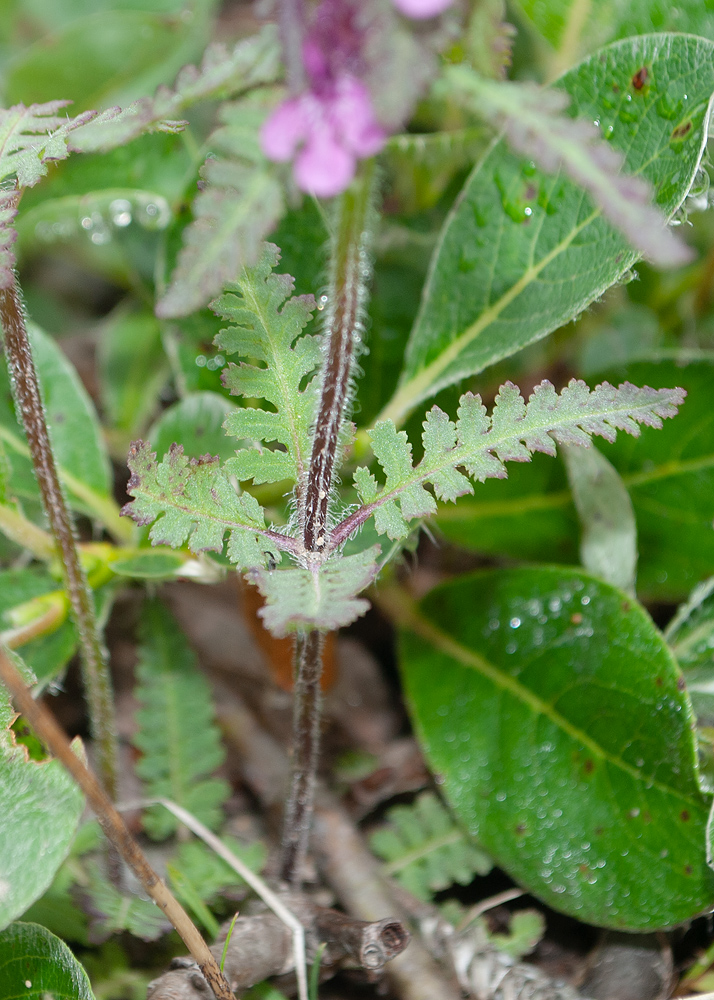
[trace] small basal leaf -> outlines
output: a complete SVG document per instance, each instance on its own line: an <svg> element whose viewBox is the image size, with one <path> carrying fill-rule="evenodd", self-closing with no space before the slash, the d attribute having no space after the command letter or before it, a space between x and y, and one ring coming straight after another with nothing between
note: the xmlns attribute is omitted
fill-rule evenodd
<svg viewBox="0 0 714 1000"><path fill-rule="evenodd" d="M556 909L592 924L635 931L671 927L714 906L714 874L707 863L705 834L710 802L700 789L690 702L677 664L647 613L625 594L582 571L547 567L478 573L434 589L418 606L403 611L400 657L413 719L428 759L457 815L493 858L521 885Z"/></svg>
<svg viewBox="0 0 714 1000"><path fill-rule="evenodd" d="M312 571L302 567L281 570L255 569L247 574L251 582L255 584L266 599L264 607L259 611L265 625L274 635L283 636L298 629L313 628L331 631L350 624L368 610L370 602L357 596L375 579L378 571L377 558L380 551L379 546L374 546L354 555L330 559Z"/></svg>
<svg viewBox="0 0 714 1000"><path fill-rule="evenodd" d="M493 868L490 858L455 821L433 793L424 792L409 806L394 806L386 815L387 825L376 830L370 837L370 847L385 863L385 873L396 878L418 899L431 900L436 892L446 889L453 884L468 885L476 875L486 875Z"/></svg>
<svg viewBox="0 0 714 1000"><path fill-rule="evenodd" d="M112 935L126 930L134 936L148 942L155 941L169 930L171 925L162 910L151 900L118 890L101 871L95 861L87 863L88 885L78 892L89 915L89 939L92 944L100 944Z"/></svg>
<svg viewBox="0 0 714 1000"><path fill-rule="evenodd" d="M38 924L34 923L15 922L0 933L0 1000L16 1000L21 997L31 1000L46 1000L50 997L60 1000L95 1000L86 972L63 941Z"/></svg>

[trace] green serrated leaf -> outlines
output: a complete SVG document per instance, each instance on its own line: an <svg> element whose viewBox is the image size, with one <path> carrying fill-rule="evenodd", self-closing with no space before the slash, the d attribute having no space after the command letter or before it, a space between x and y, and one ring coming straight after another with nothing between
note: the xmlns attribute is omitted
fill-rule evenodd
<svg viewBox="0 0 714 1000"><path fill-rule="evenodd" d="M452 500L472 490L471 483L457 469L463 467L472 479L505 478L504 462L527 462L535 451L555 455L555 444L587 446L594 434L612 442L620 429L637 438L640 424L661 428L663 418L674 416L685 395L681 389L659 390L624 383L617 388L605 382L591 391L583 381L571 380L559 395L546 379L535 388L527 404L511 382L501 386L490 418L479 397L469 393L461 396L457 423L452 422L436 405L428 412L423 425L424 456L415 468L412 464L411 446L404 431L397 432L391 420L380 422L369 434L375 456L385 471L386 481L382 488L364 467L355 473L355 484L364 506L338 529L339 537L369 514L374 514L378 531L397 539L407 534L409 520L427 515L437 508L433 497L423 487L430 482L439 500Z"/></svg>
<svg viewBox="0 0 714 1000"><path fill-rule="evenodd" d="M675 601L684 599L698 581L711 574L714 563L714 533L712 529L712 497L714 493L714 428L711 403L712 366L703 362L684 366L667 363L634 363L613 375L655 387L678 384L688 392L676 421L667 421L661 430L644 429L637 441L622 434L615 443L597 445L621 476L631 498L637 523L639 559L637 576L638 592L649 599ZM467 549L536 561L576 563L578 556L578 522L562 464L535 455L532 464L511 466L507 482L486 482L473 498L464 498L454 507L441 507L436 522L447 537Z"/></svg>
<svg viewBox="0 0 714 1000"><path fill-rule="evenodd" d="M173 862L175 870L191 882L197 889L203 901L210 904L215 902L218 895L231 888L245 885L243 879L221 858L204 843L195 840L181 845ZM254 872L259 873L266 863L267 855L265 846L258 841L247 845L229 837L221 838L224 844Z"/></svg>
<svg viewBox="0 0 714 1000"><path fill-rule="evenodd" d="M377 830L370 836L370 845L373 851L386 862L384 869L386 873L395 877L418 899L431 900L434 894L454 884L467 885L478 875L488 874L492 867L491 859L454 820L434 794L427 792L422 794L409 806L397 806L389 810L386 816L388 825Z"/></svg>
<svg viewBox="0 0 714 1000"><path fill-rule="evenodd" d="M95 1000L90 983L85 971L64 942L36 923L15 922L0 933L0 1000L15 1000L19 997L41 1000L52 996L58 1000Z"/></svg>
<svg viewBox="0 0 714 1000"><path fill-rule="evenodd" d="M430 764L444 779L443 789L458 815L483 846L516 881L555 908L593 924L629 930L646 930L672 926L714 905L714 874L707 864L705 834L710 803L700 790L692 727L692 709L677 664L646 612L620 591L578 570L537 568L480 573L434 589L417 608L404 611L400 655L411 711Z"/></svg>
<svg viewBox="0 0 714 1000"><path fill-rule="evenodd" d="M266 529L263 510L249 493L238 495L217 459L187 459L180 445L172 445L167 456L159 463L147 444L140 441L132 445L128 461L132 474L126 491L136 499L124 506L122 513L130 516L140 525L154 523L149 534L153 544L166 544L176 548L187 542L193 552L211 550L222 552L225 533L230 532L227 550L229 558L240 567L260 565L276 555L270 532Z"/></svg>
<svg viewBox="0 0 714 1000"><path fill-rule="evenodd" d="M222 807L229 790L225 781L207 777L223 762L224 754L215 722L209 687L197 667L196 659L171 614L159 602L150 602L145 606L142 616L142 642L137 673L139 684L135 694L141 706L136 715L138 730L133 742L144 754L137 766L137 773L145 782L148 797L168 798L187 809L209 827L216 828L222 820ZM164 839L177 828L177 819L162 807L156 806L144 813L144 826L154 839Z"/></svg>
<svg viewBox="0 0 714 1000"><path fill-rule="evenodd" d="M445 224L407 352L401 386L382 414L399 422L419 401L511 354L574 318L632 266L638 257L578 187L563 177L543 174L510 151L501 138L479 162ZM668 219L683 202L701 160L714 84L714 42L688 36L653 35L614 43L566 74L558 83L571 99L571 110L581 117L597 121L614 148L623 153L628 173L645 178L654 187L656 204ZM631 78L644 65L648 72L648 86L636 89Z"/></svg>
<svg viewBox="0 0 714 1000"><path fill-rule="evenodd" d="M47 888L68 851L84 807L83 794L58 761L53 760L37 763L28 759L25 748L16 746L7 728L15 718L4 690L0 687L0 814L3 818L0 828L0 929L5 927L28 908ZM81 749L78 740L74 747L76 752ZM20 665L19 658L13 654L13 659Z"/></svg>
<svg viewBox="0 0 714 1000"><path fill-rule="evenodd" d="M299 484L307 474L311 443L310 437L317 407L317 388L314 378L301 390L301 385L315 370L321 358L318 338L302 334L312 315L314 300L311 295L290 297L295 284L291 276L272 273L280 258L278 247L267 243L257 264L244 270L237 282L228 286L228 291L211 305L222 318L237 324L221 331L216 338L216 345L228 354L236 354L250 360L228 366L222 379L233 395L263 400L272 405L274 411L252 408L235 409L226 420L226 432L239 440L255 442L250 448L243 447L225 465L239 480L253 479L256 484L290 479ZM285 450L270 450L266 445L276 443Z"/></svg>

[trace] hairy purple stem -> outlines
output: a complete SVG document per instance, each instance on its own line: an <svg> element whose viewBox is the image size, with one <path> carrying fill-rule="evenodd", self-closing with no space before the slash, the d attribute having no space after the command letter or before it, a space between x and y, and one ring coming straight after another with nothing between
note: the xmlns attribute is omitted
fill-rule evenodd
<svg viewBox="0 0 714 1000"><path fill-rule="evenodd" d="M322 376L322 387L308 476L304 489L304 510L299 511L307 560L317 571L325 553L330 507L330 498L336 462L340 451L340 437L350 400L350 385L357 348L360 342L361 322L370 270L367 242L374 185L374 165L367 161L357 181L341 196L333 247L325 335L325 357ZM299 886L312 821L315 779L319 750L323 635L316 629L297 635L295 647L295 692L292 784L284 825L281 876L286 881Z"/></svg>
<svg viewBox="0 0 714 1000"><path fill-rule="evenodd" d="M0 323L2 327L5 353L16 402L23 423L44 508L60 554L70 604L79 639L84 683L89 709L92 733L98 749L99 769L106 793L113 799L116 795L116 740L113 718L113 702L110 675L96 620L93 598L77 550L73 528L60 484L47 427L38 381L17 284L14 280L10 287L0 289Z"/></svg>

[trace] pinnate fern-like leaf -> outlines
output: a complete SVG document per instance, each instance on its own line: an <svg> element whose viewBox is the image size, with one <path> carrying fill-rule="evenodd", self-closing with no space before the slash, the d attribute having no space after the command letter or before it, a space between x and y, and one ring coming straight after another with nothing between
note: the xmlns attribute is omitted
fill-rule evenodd
<svg viewBox="0 0 714 1000"><path fill-rule="evenodd" d="M237 282L227 286L227 292L211 305L217 314L235 324L222 331L216 338L216 345L227 354L237 354L252 361L229 365L223 374L223 382L233 395L265 400L275 411L256 408L240 408L230 414L224 426L229 434L252 443L226 462L226 470L241 481L251 479L257 484L285 480L303 483L310 454L310 436L317 405L316 383L312 378L301 391L301 383L316 370L321 355L318 337L302 334L316 305L311 295L288 298L294 287L293 277L272 273L280 257L277 247L267 243L256 266L245 268ZM277 443L282 450L268 450L267 445Z"/></svg>
<svg viewBox="0 0 714 1000"><path fill-rule="evenodd" d="M0 288L8 288L13 280L14 255L12 248L17 235L12 225L16 215L20 188L34 186L47 172L47 162L65 159L69 153L68 140L70 133L92 120L97 112L87 111L72 119L60 113L71 101L56 100L42 104L33 104L27 107L21 104L0 110Z"/></svg>
<svg viewBox="0 0 714 1000"><path fill-rule="evenodd" d="M435 512L435 498L424 486L430 483L437 498L453 501L460 495L473 491L470 481L459 469L463 469L471 479L506 478L506 461L528 461L536 450L554 456L557 443L587 446L594 434L612 442L618 430L639 436L640 424L661 428L662 419L674 416L686 393L680 389L654 389L625 383L617 388L605 382L591 391L583 381L573 379L559 395L547 380L536 387L527 404L516 386L509 382L501 387L490 418L479 396L467 393L461 397L456 423L435 405L427 414L423 426L424 458L414 467L411 446L404 431L397 431L391 421L379 422L370 433L373 451L387 478L383 487L365 467L357 469L354 478L364 508L347 518L333 533L333 544L338 544L372 513L378 531L396 540L408 533L408 521Z"/></svg>
<svg viewBox="0 0 714 1000"><path fill-rule="evenodd" d="M186 122L175 120L184 109L201 100L231 97L256 85L274 82L279 72L279 46L273 25L267 25L255 36L239 41L229 52L222 43L212 43L206 50L200 67L189 65L180 71L172 89L160 85L153 98L141 98L117 112L110 120L90 123L74 138L73 145L82 152L106 151L125 144L144 133L153 131L172 132L182 129Z"/></svg>
<svg viewBox="0 0 714 1000"><path fill-rule="evenodd" d="M187 459L181 446L175 443L163 460L159 462L147 443L139 441L132 444L128 460L131 475L127 490L135 499L124 506L122 513L132 517L140 526L154 522L150 532L151 543L169 545L175 548L187 542L192 551L223 551L224 535L229 532L227 551L229 558L241 568L260 565L270 560L279 560L280 555L275 543L287 549L292 540L278 536L266 528L263 509L248 492L238 495L218 459L208 456L198 459Z"/></svg>
<svg viewBox="0 0 714 1000"><path fill-rule="evenodd" d="M224 756L211 702L209 686L197 668L196 658L173 617L158 601L145 605L142 618L140 657L137 669L138 686L135 693L141 707L136 714L138 729L133 742L144 753L137 766L137 773L145 783L148 796L168 798L187 809L209 827L216 828L222 820L222 805L229 793L227 782L208 777L223 761ZM176 829L177 819L160 805L145 812L143 825L152 837L163 839Z"/></svg>
<svg viewBox="0 0 714 1000"><path fill-rule="evenodd" d="M112 935L125 931L148 942L154 941L163 936L172 927L164 914L152 901L117 889L100 870L96 862L87 863L87 885L77 892L89 917L89 939L92 944L102 943Z"/></svg>
<svg viewBox="0 0 714 1000"><path fill-rule="evenodd" d="M219 113L222 125L208 140L214 153L201 168L202 187L193 203L194 221L184 230L184 243L168 289L156 306L157 315L167 318L186 315L203 306L247 265L252 265L258 258L264 238L274 227L284 212L283 188L273 168L262 153L259 143L259 128L269 109L267 101L250 96L244 100L223 106Z"/></svg>
<svg viewBox="0 0 714 1000"><path fill-rule="evenodd" d="M385 861L385 872L395 877L417 898L430 901L435 893L455 884L468 885L476 875L486 875L493 866L490 858L455 821L433 793L425 792L409 806L399 805L389 810L386 817L388 823L373 833L370 839L371 850Z"/></svg>

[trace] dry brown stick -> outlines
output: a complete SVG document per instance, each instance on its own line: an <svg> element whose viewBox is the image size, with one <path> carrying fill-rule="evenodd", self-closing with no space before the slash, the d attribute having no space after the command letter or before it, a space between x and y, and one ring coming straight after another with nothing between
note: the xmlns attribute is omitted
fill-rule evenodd
<svg viewBox="0 0 714 1000"><path fill-rule="evenodd" d="M95 776L73 751L67 737L49 711L39 702L35 701L15 666L4 651L0 648L0 680L10 693L17 707L55 758L59 760L81 788L109 840L133 871L148 894L164 912L190 951L217 1000L236 1000L214 956L186 912L164 883L154 871Z"/></svg>
<svg viewBox="0 0 714 1000"><path fill-rule="evenodd" d="M386 913L396 913L402 920L406 915L398 899L393 896L390 882L381 878L376 859L372 856L351 820L336 802L322 791L312 838L324 875L346 910L365 921L376 921ZM217 714L226 739L238 750L236 755L246 781L265 807L274 808L284 794L289 774L289 764L286 753L258 722L242 700L231 690L222 684L218 686ZM408 949L386 967L385 974L403 1000L460 1000L460 990L447 976L419 939L412 939Z"/></svg>
<svg viewBox="0 0 714 1000"><path fill-rule="evenodd" d="M367 920L374 919L379 913L400 911L385 879L380 876L377 861L369 851L345 810L329 796L324 793L318 797L313 832L313 843L321 869L343 905L351 912ZM388 975L403 1000L459 1000L461 993L455 982L450 981L423 945L415 940L410 948L389 965Z"/></svg>
<svg viewBox="0 0 714 1000"><path fill-rule="evenodd" d="M298 915L304 927L311 960L315 959L320 943L327 943L320 961L320 973L330 976L343 966L364 968L373 972L380 969L406 947L410 935L401 923L392 919L370 922L357 920L337 911L319 906L302 894L284 894L284 904ZM295 967L290 928L273 913L260 913L240 917L234 922L229 943L225 951L224 971L233 990L242 991L270 977L291 973ZM150 984L147 993L147 1000L203 1000L205 985L191 960L178 958L172 961L170 968ZM218 939L211 949L217 959L223 952L224 942L231 925L228 921L221 929Z"/></svg>

